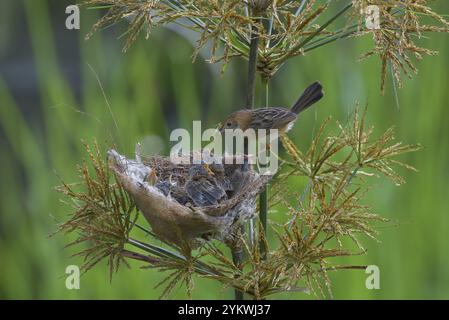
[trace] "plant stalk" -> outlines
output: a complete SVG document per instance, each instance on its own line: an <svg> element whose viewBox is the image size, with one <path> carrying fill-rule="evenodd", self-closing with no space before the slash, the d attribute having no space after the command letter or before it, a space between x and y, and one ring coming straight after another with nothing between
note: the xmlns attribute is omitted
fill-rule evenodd
<svg viewBox="0 0 449 320"><path fill-rule="evenodd" d="M247 92L246 105L248 109L253 109L255 104L255 91L257 64L258 49L259 41L259 37L256 30L254 25L251 29L250 44L250 48L248 64ZM243 251L242 251L233 247L232 254L234 265L241 266L243 259ZM236 289L234 293L235 300L244 300L244 295L242 291ZM250 223L250 231L249 229L250 237L254 234L253 224ZM241 229L242 235L245 231L243 225ZM244 151L247 153L247 150Z"/></svg>
<svg viewBox="0 0 449 320"><path fill-rule="evenodd" d="M267 224L268 202L268 185L265 185L263 190L259 197L259 209L260 207L259 216L261 228L260 233L263 233L263 236L258 238L266 239L267 235ZM264 106L268 108L269 102L269 79L262 79L263 84L264 102ZM260 252L262 257L266 258L267 249L265 243L262 239L259 244Z"/></svg>
<svg viewBox="0 0 449 320"><path fill-rule="evenodd" d="M240 270L241 268L241 264L243 261L244 256L243 255L243 250L242 250L238 248L233 248L232 251L232 256L233 262ZM234 292L234 300L244 300L244 292L237 289L235 289ZM241 232L244 232L244 230L242 227ZM237 277L238 276L237 274L233 277Z"/></svg>
<svg viewBox="0 0 449 320"><path fill-rule="evenodd" d="M328 20L323 24L314 32L298 44L291 49L296 50L302 48L314 39L322 31L339 17L352 7L352 2L350 2L345 6ZM292 56L287 55L287 54L278 59L280 62L284 62Z"/></svg>
<svg viewBox="0 0 449 320"><path fill-rule="evenodd" d="M255 95L255 91L257 62L258 50L259 38L257 34L252 33L251 37L249 57L248 68L247 94L247 99L246 104L248 109L253 109L254 107ZM253 31L254 29L256 27L253 27Z"/></svg>

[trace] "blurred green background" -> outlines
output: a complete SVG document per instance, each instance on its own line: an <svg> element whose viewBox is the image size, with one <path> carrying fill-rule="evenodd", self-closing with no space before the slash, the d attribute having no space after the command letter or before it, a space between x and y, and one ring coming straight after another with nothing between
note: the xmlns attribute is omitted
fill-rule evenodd
<svg viewBox="0 0 449 320"><path fill-rule="evenodd" d="M87 42L84 37L99 16L100 11L81 9L81 31L65 30L65 8L71 1L11 0L0 3L0 298L39 299L73 298L155 299L162 291L153 287L162 277L156 270L139 270L139 264L131 263L132 269L122 268L109 283L107 266L103 262L81 278L81 290L67 290L65 286L65 267L71 264L81 264L80 259L69 257L75 251L62 248L69 241L65 236L48 237L70 212L54 189L61 177L66 181L76 181L76 166L84 157L81 139L91 142L96 137L104 150L115 143L122 153L131 154L137 141L143 141L147 153L168 152L169 130L179 127L190 128L192 120L202 119L204 124L214 127L226 114L243 106L246 74L245 63L234 60L222 76L220 66L206 64L202 58L190 64L193 38L174 29L158 29L145 41L142 36L127 54L121 54L124 39L116 40L125 28L124 23L100 32ZM396 188L388 179L376 179L366 201L380 214L393 220L390 224L380 226L379 244L370 239L362 239L368 251L367 256L344 258L346 263L379 265L381 273L381 290L365 289L365 272L349 270L331 274L336 299L440 299L449 298L449 128L448 123L449 35L432 34L422 40L423 45L441 52L437 57L427 57L417 65L421 72L412 80L406 80L404 88L398 91L398 106L390 77L385 96L379 95L380 63L376 58L360 63L355 61L372 43L370 38L346 40L319 49L289 62L273 79L270 90L270 105L290 105L304 88L314 80L321 80L327 95L314 110L304 113L290 135L304 151L317 127L328 115L344 123L357 102L369 104L368 123L374 125L377 134L394 124L397 128L397 139L406 143L421 143L425 149L401 158L418 168L420 173L400 171L408 179L405 185ZM193 298L232 298L232 290L221 290L220 285L208 280L197 280ZM297 292L272 297L288 299L308 299L314 298ZM449 2L440 0L437 12L449 14ZM186 298L184 289L174 291L173 298ZM113 118L96 77L100 80L114 117ZM294 183L293 188L304 188L305 182Z"/></svg>

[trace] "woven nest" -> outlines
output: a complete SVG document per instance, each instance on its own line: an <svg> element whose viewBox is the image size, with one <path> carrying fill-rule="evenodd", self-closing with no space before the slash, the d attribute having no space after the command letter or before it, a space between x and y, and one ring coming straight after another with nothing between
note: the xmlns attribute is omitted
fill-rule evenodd
<svg viewBox="0 0 449 320"><path fill-rule="evenodd" d="M196 206L190 202L186 203L179 198L166 193L156 186L166 183L183 188L188 178L189 169L194 165L190 164L173 164L168 157L157 156L141 161L140 157L136 151L136 159L129 159L113 150L108 150L109 166L115 173L119 181L134 200L138 208L151 226L154 233L163 240L182 246L196 247L201 243L213 238L224 242L231 247L235 247L239 228L242 222L256 216L256 198L272 176L260 175L249 166L236 164L224 164L224 179L229 179L232 185L232 191L228 193L227 197L216 204L205 206Z"/></svg>

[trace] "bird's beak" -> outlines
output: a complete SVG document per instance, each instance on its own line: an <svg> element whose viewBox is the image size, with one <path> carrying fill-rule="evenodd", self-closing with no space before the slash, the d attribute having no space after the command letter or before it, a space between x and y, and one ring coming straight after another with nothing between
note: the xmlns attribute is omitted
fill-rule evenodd
<svg viewBox="0 0 449 320"><path fill-rule="evenodd" d="M209 166L210 165L206 163L205 165L204 163L204 166L208 172L209 174L214 176L215 175L212 171Z"/></svg>

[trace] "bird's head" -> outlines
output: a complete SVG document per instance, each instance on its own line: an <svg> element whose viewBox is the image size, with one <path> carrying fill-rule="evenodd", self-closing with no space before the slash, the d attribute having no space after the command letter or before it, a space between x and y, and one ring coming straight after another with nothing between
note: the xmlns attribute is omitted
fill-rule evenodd
<svg viewBox="0 0 449 320"><path fill-rule="evenodd" d="M218 130L223 134L226 129L233 130L238 129L245 130L248 128L251 121L251 110L242 110L235 112L230 115L221 123L220 124Z"/></svg>
<svg viewBox="0 0 449 320"><path fill-rule="evenodd" d="M213 173L209 167L209 165L205 163L203 163L201 164L193 165L189 170L189 178L192 179L199 179L208 177L212 175L213 175Z"/></svg>
<svg viewBox="0 0 449 320"><path fill-rule="evenodd" d="M219 163L213 163L209 165L209 168L214 175L221 175L225 173L225 168L223 164Z"/></svg>

